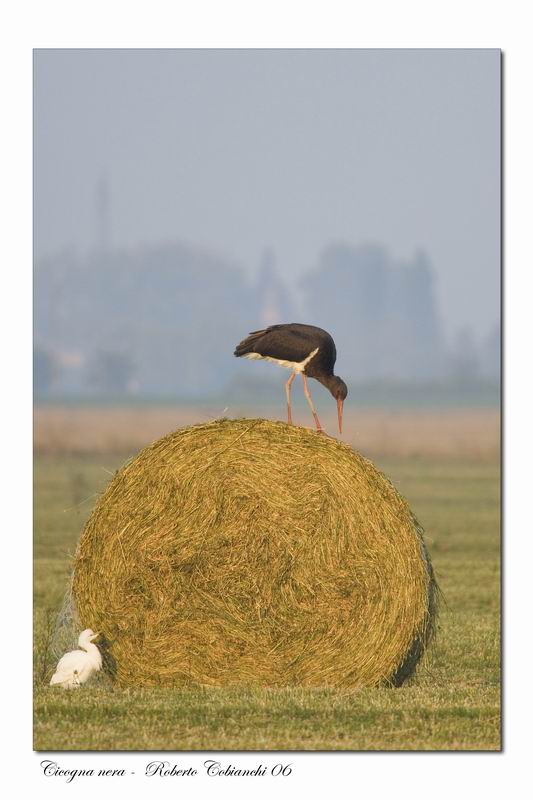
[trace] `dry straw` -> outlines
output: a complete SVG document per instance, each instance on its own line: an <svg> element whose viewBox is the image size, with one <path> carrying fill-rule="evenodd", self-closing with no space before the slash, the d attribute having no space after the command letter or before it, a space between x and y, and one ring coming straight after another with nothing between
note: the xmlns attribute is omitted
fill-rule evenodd
<svg viewBox="0 0 533 800"><path fill-rule="evenodd" d="M116 679L123 685L226 685L359 687L401 682L413 672L434 628L436 586L420 528L406 502L373 464L344 444L304 428L263 420L225 420L179 429L146 448L116 473L87 523L77 551L72 590L81 625L103 632L116 667Z"/></svg>

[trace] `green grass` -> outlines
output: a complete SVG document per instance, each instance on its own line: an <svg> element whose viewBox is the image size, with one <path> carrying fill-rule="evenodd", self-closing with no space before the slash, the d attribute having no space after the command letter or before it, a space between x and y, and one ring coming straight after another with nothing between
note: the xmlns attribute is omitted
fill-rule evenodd
<svg viewBox="0 0 533 800"><path fill-rule="evenodd" d="M35 655L34 747L39 750L300 750L498 750L500 746L499 599L499 466L493 463L422 460L387 461L378 464L409 501L427 532L427 541L443 595L437 640L429 657L409 684L399 689L344 690L266 689L119 689L103 683L74 692L55 690L46 685L53 665L47 645L47 631L63 601L77 540L95 498L124 459L109 456L65 457L39 457L35 467Z"/></svg>

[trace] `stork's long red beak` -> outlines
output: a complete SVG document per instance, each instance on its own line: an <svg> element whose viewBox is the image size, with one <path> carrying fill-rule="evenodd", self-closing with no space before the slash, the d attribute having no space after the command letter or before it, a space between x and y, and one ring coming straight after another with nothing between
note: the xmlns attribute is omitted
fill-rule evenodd
<svg viewBox="0 0 533 800"><path fill-rule="evenodd" d="M342 434L342 426L343 408L343 404L344 400L339 397L337 399L338 417L339 433Z"/></svg>

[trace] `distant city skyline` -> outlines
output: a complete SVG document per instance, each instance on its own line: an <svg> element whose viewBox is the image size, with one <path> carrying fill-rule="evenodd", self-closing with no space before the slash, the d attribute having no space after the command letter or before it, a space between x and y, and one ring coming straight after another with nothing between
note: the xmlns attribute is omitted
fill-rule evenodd
<svg viewBox="0 0 533 800"><path fill-rule="evenodd" d="M467 326L483 338L499 321L500 129L500 51L494 50L36 50L35 55L35 253L37 259L72 246L83 254L104 240L112 248L181 241L206 248L255 275L266 248L272 249L284 280L295 288L301 276L317 267L324 249L334 243L383 245L395 260L411 260L420 249L429 256L436 272L435 295L448 340Z"/></svg>
<svg viewBox="0 0 533 800"><path fill-rule="evenodd" d="M234 346L248 332L295 317L295 295L277 271L271 250L264 253L261 268L253 280L234 265L199 248L180 245L149 246L126 249L108 249L104 235L100 247L82 259L71 252L37 262L35 270L35 388L37 397L213 397L218 393L228 396L240 389L260 397L275 378L272 370L258 370L233 357ZM478 342L470 329L464 329L451 346L445 340L434 294L434 270L428 257L420 250L411 261L395 261L383 247L333 245L323 254L319 266L302 277L302 318L331 332L338 348L337 370L354 386L379 382L412 387L430 384L451 389L458 401L475 384L493 396L499 377L500 356L498 328Z"/></svg>

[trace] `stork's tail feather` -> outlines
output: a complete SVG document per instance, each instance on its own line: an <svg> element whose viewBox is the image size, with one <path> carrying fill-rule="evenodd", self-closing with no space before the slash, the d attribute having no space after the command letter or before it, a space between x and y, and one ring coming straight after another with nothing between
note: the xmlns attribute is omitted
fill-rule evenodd
<svg viewBox="0 0 533 800"><path fill-rule="evenodd" d="M267 329L251 332L250 335L240 342L235 349L234 354L237 357L241 357L249 353L254 352L254 348L258 341L266 333Z"/></svg>

